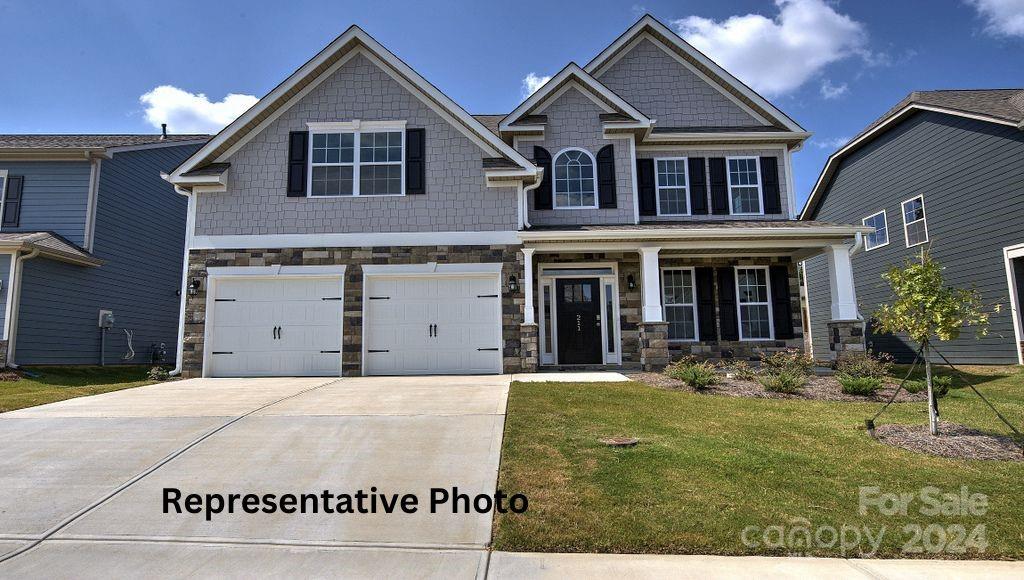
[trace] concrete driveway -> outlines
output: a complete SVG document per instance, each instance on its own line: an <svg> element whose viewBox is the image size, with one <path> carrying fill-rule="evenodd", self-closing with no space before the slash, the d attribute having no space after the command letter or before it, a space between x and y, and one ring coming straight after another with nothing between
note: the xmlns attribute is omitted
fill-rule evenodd
<svg viewBox="0 0 1024 580"><path fill-rule="evenodd" d="M81 398L0 415L0 490L0 576L32 577L191 576L245 577L275 575L475 577L483 575L491 523L490 514L429 513L429 489L458 487L461 493L492 495L495 491L509 376L321 379L194 379ZM352 493L375 486L382 493L417 494L422 504L415 515L216 513L209 522L202 515L163 513L163 488L178 488L185 494Z"/></svg>

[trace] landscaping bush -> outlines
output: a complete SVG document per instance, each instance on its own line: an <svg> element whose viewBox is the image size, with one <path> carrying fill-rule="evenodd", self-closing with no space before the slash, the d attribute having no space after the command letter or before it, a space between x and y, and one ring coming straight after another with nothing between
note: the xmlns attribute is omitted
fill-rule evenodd
<svg viewBox="0 0 1024 580"><path fill-rule="evenodd" d="M736 361L732 366L732 371L738 379L746 381L753 381L757 380L757 372L745 361Z"/></svg>
<svg viewBox="0 0 1024 580"><path fill-rule="evenodd" d="M170 377L169 371L163 367L156 366L151 368L147 375L147 379L155 381L167 381Z"/></svg>
<svg viewBox="0 0 1024 580"><path fill-rule="evenodd" d="M792 394L797 392L806 382L806 377L802 374L791 371L781 371L779 372L764 372L758 377L758 381L762 384L767 391L779 393Z"/></svg>
<svg viewBox="0 0 1024 580"><path fill-rule="evenodd" d="M804 377L809 376L813 370L814 362L812 358L799 349L785 349L787 350L775 352L770 354L761 353L761 365L764 372L772 374L787 373L798 375Z"/></svg>
<svg viewBox="0 0 1024 580"><path fill-rule="evenodd" d="M921 380L909 380L904 383L904 389L908 392L912 394L916 394L926 390L927 386L925 381Z"/></svg>
<svg viewBox="0 0 1024 580"><path fill-rule="evenodd" d="M874 377L856 377L845 375L838 375L837 378L842 387L842 392L846 394L858 396L873 396L878 389L882 386L882 380Z"/></svg>
<svg viewBox="0 0 1024 580"><path fill-rule="evenodd" d="M936 397L941 398L947 396L952 385L952 378L947 376L933 376L933 389ZM904 389L913 394L927 391L927 382L923 380L909 380L904 385Z"/></svg>
<svg viewBox="0 0 1024 580"><path fill-rule="evenodd" d="M893 357L887 353L875 355L869 352L863 353L844 353L834 364L834 368L837 373L851 377L856 377L860 378L867 377L879 379L885 379L891 371L893 363Z"/></svg>
<svg viewBox="0 0 1024 580"><path fill-rule="evenodd" d="M707 361L697 362L691 358L685 358L669 365L665 370L665 374L670 377L684 382L688 385L695 389L704 389L719 382L719 377L715 365Z"/></svg>

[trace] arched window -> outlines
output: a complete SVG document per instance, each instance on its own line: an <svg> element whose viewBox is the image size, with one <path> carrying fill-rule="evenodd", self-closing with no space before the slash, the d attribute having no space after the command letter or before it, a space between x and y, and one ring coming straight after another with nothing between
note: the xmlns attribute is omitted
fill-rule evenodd
<svg viewBox="0 0 1024 580"><path fill-rule="evenodd" d="M555 208L590 208L597 207L596 198L595 161L590 153L582 149L567 149L560 152L553 161L554 181L554 194Z"/></svg>

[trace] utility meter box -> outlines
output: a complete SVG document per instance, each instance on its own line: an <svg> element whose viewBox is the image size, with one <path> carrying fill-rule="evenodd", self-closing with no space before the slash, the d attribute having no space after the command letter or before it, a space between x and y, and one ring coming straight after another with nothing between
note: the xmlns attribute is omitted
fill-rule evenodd
<svg viewBox="0 0 1024 580"><path fill-rule="evenodd" d="M103 310L99 310L98 327L108 329L113 327L115 322L114 316L112 310Z"/></svg>

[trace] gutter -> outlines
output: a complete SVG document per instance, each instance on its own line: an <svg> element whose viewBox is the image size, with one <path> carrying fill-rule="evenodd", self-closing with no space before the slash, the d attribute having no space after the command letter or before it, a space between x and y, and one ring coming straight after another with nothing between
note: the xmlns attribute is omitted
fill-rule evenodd
<svg viewBox="0 0 1024 580"><path fill-rule="evenodd" d="M18 368L14 362L14 357L16 342L18 315L20 304L22 270L24 261L32 259L39 255L40 251L37 247L27 254L21 255L15 258L16 264L14 270L14 279L10 281L11 289L8 298L11 303L10 316L6 322L8 333L7 332L8 340L6 360L6 366L13 368Z"/></svg>
<svg viewBox="0 0 1024 580"><path fill-rule="evenodd" d="M671 228L618 230L587 230L581 231L563 230L519 232L519 238L525 241L596 240L642 240L658 237L673 239L722 239L742 237L777 238L836 236L856 236L873 231L863 226L836 226L832 227L715 228L669 229Z"/></svg>
<svg viewBox="0 0 1024 580"><path fill-rule="evenodd" d="M544 176L544 172L543 168L537 167L537 175L533 184L522 188L520 202L523 214L523 227L527 229L532 227L528 218L528 210L529 206L528 199L528 194L540 186Z"/></svg>

